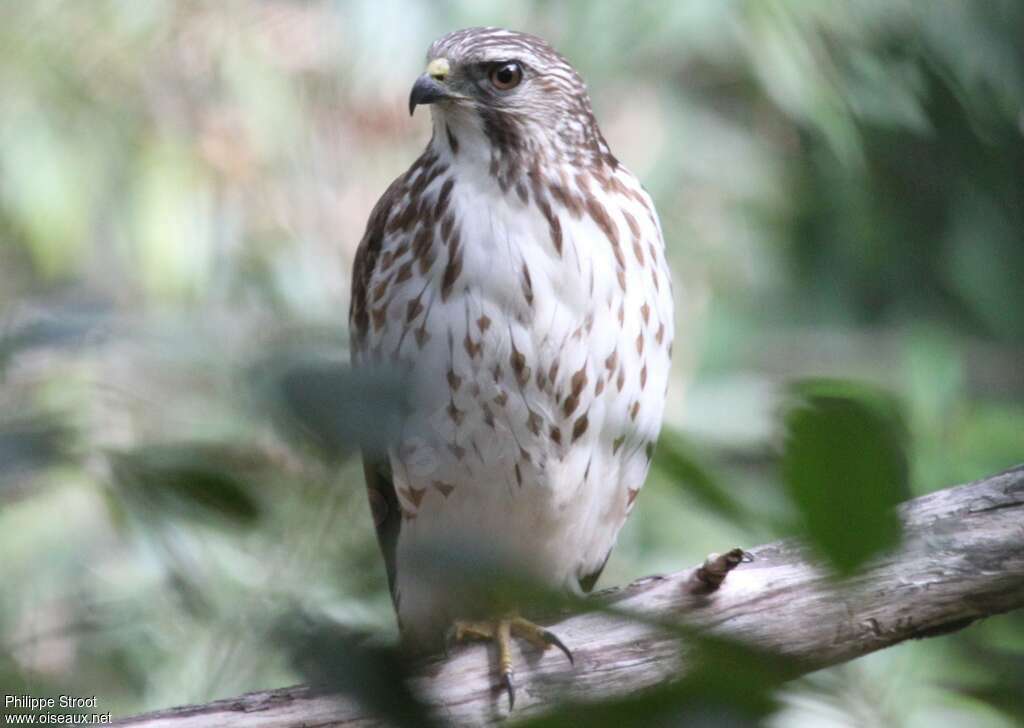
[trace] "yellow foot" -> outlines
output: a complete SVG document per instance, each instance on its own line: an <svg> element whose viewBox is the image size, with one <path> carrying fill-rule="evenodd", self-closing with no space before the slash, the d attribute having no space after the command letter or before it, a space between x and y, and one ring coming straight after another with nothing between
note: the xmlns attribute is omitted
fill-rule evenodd
<svg viewBox="0 0 1024 728"><path fill-rule="evenodd" d="M542 650L546 650L553 646L561 650L572 664L574 660L572 653L558 637L548 630L520 617L509 617L496 620L456 620L445 634L445 649L446 655L452 645L469 640L495 641L498 649L499 665L502 685L508 691L510 711L515 706L515 686L510 647L511 637L522 638Z"/></svg>

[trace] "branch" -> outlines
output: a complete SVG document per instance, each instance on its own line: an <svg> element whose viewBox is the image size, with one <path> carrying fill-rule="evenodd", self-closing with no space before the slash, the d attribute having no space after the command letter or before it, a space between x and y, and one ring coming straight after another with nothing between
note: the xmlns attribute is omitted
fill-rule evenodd
<svg viewBox="0 0 1024 728"><path fill-rule="evenodd" d="M899 551L874 562L859 574L841 583L829 579L794 541L783 541L752 549L753 562L739 564L714 594L695 596L693 570L643 578L625 587L607 590L598 595L620 609L658 620L683 619L688 625L796 660L807 672L851 660L909 639L935 636L958 630L975 620L1024 606L1024 465L999 475L918 498L901 506L905 540ZM584 701L631 693L679 677L694 667L681 653L677 640L654 627L599 611L569 617L552 628L575 651L575 669L556 653L517 655L517 716L534 715L565 699ZM128 719L120 725L150 728L198 728L202 726L376 726L379 722L345 698L315 694L302 686L249 694L204 705L177 708ZM497 690L493 664L485 646L469 646L448 659L436 658L421 665L413 687L445 721L457 725L487 725L502 719L508 700Z"/></svg>

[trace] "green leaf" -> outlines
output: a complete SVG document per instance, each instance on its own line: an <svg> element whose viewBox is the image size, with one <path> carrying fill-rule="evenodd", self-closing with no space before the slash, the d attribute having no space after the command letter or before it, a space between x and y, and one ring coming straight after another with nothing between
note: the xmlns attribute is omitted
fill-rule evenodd
<svg viewBox="0 0 1024 728"><path fill-rule="evenodd" d="M833 380L809 380L795 384L785 418L786 441L782 464L783 480L789 495L801 514L806 538L839 574L849 574L871 557L897 545L901 535L901 526L894 507L908 495L907 433L899 409L891 398L878 390L853 382Z"/></svg>
<svg viewBox="0 0 1024 728"><path fill-rule="evenodd" d="M726 639L694 634L686 638L686 662L692 666L683 679L621 698L580 705L572 704L522 725L532 728L551 728L581 725L614 728L631 725L726 726L742 727L763 725L765 719L779 708L774 691L782 682L796 674L792 662Z"/></svg>
<svg viewBox="0 0 1024 728"><path fill-rule="evenodd" d="M8 327L5 320L8 312L0 309L0 320L5 324L0 326L0 378L4 374L7 366L18 356L26 352L44 349L70 349L100 342L110 334L104 326L110 313L109 303L96 297L74 293L65 294L31 301L32 313Z"/></svg>
<svg viewBox="0 0 1024 728"><path fill-rule="evenodd" d="M358 633L323 618L296 611L278 625L276 639L290 655L295 668L314 689L347 695L357 701L367 710L384 719L388 725L430 728L435 725L426 708L415 696L408 685L412 661L395 647L374 644L368 635Z"/></svg>
<svg viewBox="0 0 1024 728"><path fill-rule="evenodd" d="M237 451L203 444L151 444L131 452L111 453L109 457L115 482L130 503L153 515L176 515L249 526L257 520L262 510L247 484L242 469L251 469L252 463L239 460Z"/></svg>
<svg viewBox="0 0 1024 728"><path fill-rule="evenodd" d="M652 467L670 481L679 485L707 508L733 521L744 521L745 511L740 504L721 483L716 472L704 462L689 443L676 433L663 433L659 440Z"/></svg>
<svg viewBox="0 0 1024 728"><path fill-rule="evenodd" d="M298 353L265 361L252 368L252 378L269 406L274 423L291 442L309 446L325 460L336 461L358 448L382 453L398 432L398 415L406 405L405 379L398 371L385 367L370 371L353 369L332 359L314 354Z"/></svg>
<svg viewBox="0 0 1024 728"><path fill-rule="evenodd" d="M0 421L0 486L56 464L64 462L68 459L73 431L56 416L52 415L37 414L33 416Z"/></svg>

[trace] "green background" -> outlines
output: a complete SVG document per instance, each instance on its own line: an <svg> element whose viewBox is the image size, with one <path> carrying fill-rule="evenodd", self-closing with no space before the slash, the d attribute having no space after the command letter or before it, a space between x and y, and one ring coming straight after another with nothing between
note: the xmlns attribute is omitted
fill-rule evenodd
<svg viewBox="0 0 1024 728"><path fill-rule="evenodd" d="M369 211L388 183L411 163L430 135L426 115L407 116L407 94L432 39L456 27L486 23L536 32L556 45L586 77L602 129L616 155L643 180L659 207L676 280L679 322L666 432L646 487L601 581L602 586L693 565L709 552L802 534L842 573L900 537L887 504L999 471L1024 459L1024 4L1010 0L567 2L307 2L36 0L0 6L0 688L9 693L99 695L99 709L121 715L297 682L302 675L274 635L279 616L298 609L349 628L390 635L395 628L353 447L395 395L387 382L355 382L344 373L349 267ZM776 725L1008 726L1023 718L1024 620L1010 614L953 636L905 645L786 685L764 720ZM339 403L308 420L314 401Z"/></svg>

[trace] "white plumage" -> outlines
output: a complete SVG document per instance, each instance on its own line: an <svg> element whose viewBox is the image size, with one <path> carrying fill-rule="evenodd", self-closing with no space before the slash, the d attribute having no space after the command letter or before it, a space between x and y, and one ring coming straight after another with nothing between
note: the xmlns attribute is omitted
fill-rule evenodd
<svg viewBox="0 0 1024 728"><path fill-rule="evenodd" d="M354 274L352 321L354 362L361 366L395 363L409 371L412 385L411 410L387 459L401 517L391 547L392 589L404 633L415 642L431 642L462 612L456 589L444 578L417 566L440 542L508 557L549 586L576 590L602 567L645 479L662 420L673 333L672 291L661 232L652 203L635 178L612 157L591 116L584 86L570 66L537 38L504 31L473 29L447 36L432 47L431 58L445 58L458 68L516 60L535 73L530 94L482 109L482 100L434 105L432 140L418 163L388 191L371 218ZM369 482L379 529L389 516L387 493L377 495ZM537 96L557 97L544 107Z"/></svg>

